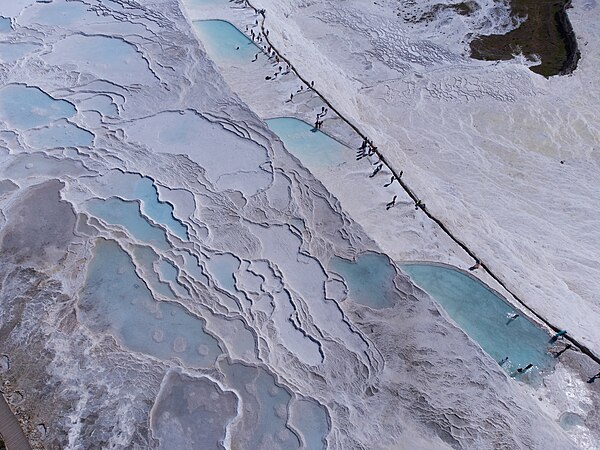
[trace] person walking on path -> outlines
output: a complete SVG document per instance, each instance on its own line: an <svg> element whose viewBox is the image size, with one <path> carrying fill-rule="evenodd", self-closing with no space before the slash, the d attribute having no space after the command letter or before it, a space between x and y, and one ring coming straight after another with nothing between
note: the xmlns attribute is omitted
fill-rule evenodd
<svg viewBox="0 0 600 450"><path fill-rule="evenodd" d="M566 351L571 348L572 348L572 346L571 344L567 344L564 349L561 350L553 354L554 358L558 358Z"/></svg>
<svg viewBox="0 0 600 450"><path fill-rule="evenodd" d="M600 372L597 373L597 374L593 376L589 379L588 378L587 383L595 383L593 382L597 379L600 379Z"/></svg>
<svg viewBox="0 0 600 450"><path fill-rule="evenodd" d="M384 187L387 187L391 185L395 180L395 176L393 175L392 174L390 181L388 183L384 184L383 188Z"/></svg>
<svg viewBox="0 0 600 450"><path fill-rule="evenodd" d="M567 331L565 330L559 330L549 341L549 343L553 343L555 342L561 337L567 334Z"/></svg>
<svg viewBox="0 0 600 450"><path fill-rule="evenodd" d="M375 176L378 172L382 170L383 166L383 164L379 164L374 170L372 174L368 176L371 178Z"/></svg>
<svg viewBox="0 0 600 450"><path fill-rule="evenodd" d="M476 260L475 264L468 269L469 271L473 271L479 269L481 266L481 264L479 260Z"/></svg>
<svg viewBox="0 0 600 450"><path fill-rule="evenodd" d="M386 210L388 210L395 206L397 197L397 195L394 195L393 200L386 204Z"/></svg>

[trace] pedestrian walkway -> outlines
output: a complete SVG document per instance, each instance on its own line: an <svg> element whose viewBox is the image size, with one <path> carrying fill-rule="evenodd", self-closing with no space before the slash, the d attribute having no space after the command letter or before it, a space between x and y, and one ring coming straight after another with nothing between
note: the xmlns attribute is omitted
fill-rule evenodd
<svg viewBox="0 0 600 450"><path fill-rule="evenodd" d="M31 447L21 428L19 423L2 395L0 395L0 435L7 449L8 450L31 450Z"/></svg>

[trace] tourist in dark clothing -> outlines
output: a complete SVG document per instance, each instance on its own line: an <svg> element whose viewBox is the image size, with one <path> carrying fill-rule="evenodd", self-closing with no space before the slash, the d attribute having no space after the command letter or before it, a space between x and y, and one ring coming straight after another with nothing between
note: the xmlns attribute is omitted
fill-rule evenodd
<svg viewBox="0 0 600 450"><path fill-rule="evenodd" d="M533 364L529 363L526 367L522 368L518 368L517 371L519 373L524 373L533 367Z"/></svg>
<svg viewBox="0 0 600 450"><path fill-rule="evenodd" d="M383 168L383 164L379 164L374 170L372 174L368 177L372 178L373 177Z"/></svg>
<svg viewBox="0 0 600 450"><path fill-rule="evenodd" d="M393 207L394 207L396 202L397 196L396 194L392 199L393 200L386 204L386 210L388 210Z"/></svg>
<svg viewBox="0 0 600 450"><path fill-rule="evenodd" d="M600 372L597 373L597 374L593 376L589 379L588 378L587 383L595 383L593 382L597 379L600 379Z"/></svg>
<svg viewBox="0 0 600 450"><path fill-rule="evenodd" d="M567 331L565 330L560 330L550 339L549 343L553 343L555 342L561 337L567 334Z"/></svg>

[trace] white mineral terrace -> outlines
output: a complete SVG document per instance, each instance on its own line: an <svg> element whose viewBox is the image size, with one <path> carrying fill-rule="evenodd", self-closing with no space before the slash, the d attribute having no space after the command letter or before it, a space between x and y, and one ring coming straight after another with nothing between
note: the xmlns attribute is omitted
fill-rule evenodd
<svg viewBox="0 0 600 450"><path fill-rule="evenodd" d="M6 0L0 4L0 387L10 409L0 408L0 432L11 450L22 442L15 417L32 448L276 449L600 449L600 382L588 382L600 369L593 356L600 354L599 308L593 296L600 291L598 147L598 32L595 1L583 0L569 12L582 47L582 62L573 76L544 79L528 71L523 58L500 63L470 60L463 40L469 31L506 29L506 8L486 0L468 21L444 16L409 29L396 16L397 2L262 0L248 3L223 0ZM362 152L363 134L373 140L377 152ZM568 335L547 343L557 328L568 329ZM475 254L484 265L471 272Z"/></svg>

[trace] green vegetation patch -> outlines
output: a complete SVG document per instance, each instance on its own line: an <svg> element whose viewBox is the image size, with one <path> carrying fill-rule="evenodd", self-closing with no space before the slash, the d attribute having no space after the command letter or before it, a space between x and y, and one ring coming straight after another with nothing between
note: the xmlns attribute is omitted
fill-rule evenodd
<svg viewBox="0 0 600 450"><path fill-rule="evenodd" d="M546 76L570 74L576 67L580 56L578 50L576 38L566 12L566 8L570 7L570 0L511 0L511 13L513 18L527 18L518 28L503 35L490 35L478 37L471 42L471 57L482 60L509 60L516 54L522 53L527 57L538 56L542 63L530 68L533 72Z"/></svg>

